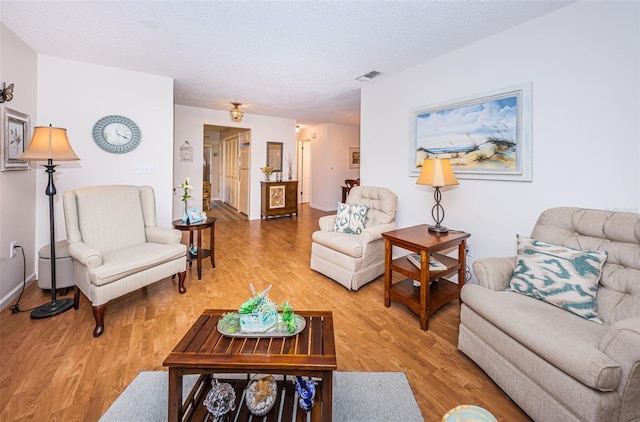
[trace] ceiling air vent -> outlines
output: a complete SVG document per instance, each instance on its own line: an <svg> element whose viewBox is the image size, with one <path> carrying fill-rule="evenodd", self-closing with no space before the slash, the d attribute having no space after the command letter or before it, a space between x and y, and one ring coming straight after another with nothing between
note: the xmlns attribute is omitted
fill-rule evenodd
<svg viewBox="0 0 640 422"><path fill-rule="evenodd" d="M362 82L367 82L376 77L382 74L381 72L377 71L374 70L374 71L369 72L356 78L355 79Z"/></svg>

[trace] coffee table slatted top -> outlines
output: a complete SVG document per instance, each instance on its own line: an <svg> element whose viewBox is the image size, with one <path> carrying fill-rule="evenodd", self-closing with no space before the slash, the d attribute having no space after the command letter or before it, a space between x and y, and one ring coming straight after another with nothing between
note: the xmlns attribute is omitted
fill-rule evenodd
<svg viewBox="0 0 640 422"><path fill-rule="evenodd" d="M221 315L236 310L228 310L206 309L165 360L162 365L171 367L209 369L221 372L263 371L274 373L296 373L337 370L332 312L328 311L317 311L295 312L306 320L306 327L299 334L287 337L235 337L225 336L217 330L217 322Z"/></svg>

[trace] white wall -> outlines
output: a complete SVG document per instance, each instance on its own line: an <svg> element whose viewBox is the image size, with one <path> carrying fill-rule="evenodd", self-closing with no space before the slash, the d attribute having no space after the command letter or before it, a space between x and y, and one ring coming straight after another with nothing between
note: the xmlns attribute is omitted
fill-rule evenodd
<svg viewBox="0 0 640 422"><path fill-rule="evenodd" d="M56 240L66 238L62 201L62 195L65 190L86 186L113 184L148 185L153 187L156 195L156 212L159 225L167 227L171 225L172 196L173 134L173 79L118 69L41 55L38 58L38 125L52 125L66 128L70 143L81 161L61 162L54 175L58 194L55 196ZM92 137L92 127L100 118L112 114L125 116L136 122L141 131L141 142L135 150L125 154L114 154L104 151L97 146ZM46 175L41 168L37 173L37 193L43 193L36 196L36 249L49 243L48 197L44 193L47 181ZM154 174L136 174L135 168L142 165L154 167Z"/></svg>
<svg viewBox="0 0 640 422"><path fill-rule="evenodd" d="M261 202L260 193L260 181L265 179L259 169L265 165L266 155L266 141L284 142L283 154L285 158L289 154L295 157L296 143L295 120L253 115L245 113L241 123L234 123L230 121L228 111L214 110L175 105L175 137L174 154L176 158L174 165L174 186L178 186L187 176L191 178L191 184L195 187L189 205L201 208L202 200L203 143L204 125L235 126L251 130L251 151L250 204L249 219L259 219ZM193 163L184 163L179 161L179 148L185 141L189 141L194 150L194 158ZM182 214L182 204L180 200L181 192L179 188L174 197L173 206L173 212L174 218L179 218Z"/></svg>
<svg viewBox="0 0 640 422"><path fill-rule="evenodd" d="M482 181L461 179L458 187L443 189L443 204L446 211L445 226L471 232L472 260L479 257L515 255L515 234L529 234L541 210L557 206L572 206L640 212L640 127L638 121L640 114L640 2L578 2L557 11L366 86L362 91L361 119L362 179L368 184L387 186L399 195L397 223L401 227L433 222L430 212L433 203L433 188L415 185L416 178L409 176L410 110L530 81L532 85L532 111L533 182Z"/></svg>
<svg viewBox="0 0 640 422"><path fill-rule="evenodd" d="M310 206L324 211L337 210L337 204L341 199L341 187L346 179L355 179L361 176L359 169L349 169L349 147L360 147L360 131L358 127L332 124L325 124L302 129L298 135L299 140L311 140L311 181Z"/></svg>
<svg viewBox="0 0 640 422"><path fill-rule="evenodd" d="M17 241L23 248L26 260L26 277L29 282L35 279L34 269L35 225L36 170L8 171L0 172L0 309L4 309L19 293L23 280L23 264L22 255L19 250L14 258L9 259L9 246L12 241ZM37 81L37 54L2 23L0 23L0 82L14 83L14 97L12 101L3 103L4 107L30 115L32 124L36 121L37 101L36 93Z"/></svg>

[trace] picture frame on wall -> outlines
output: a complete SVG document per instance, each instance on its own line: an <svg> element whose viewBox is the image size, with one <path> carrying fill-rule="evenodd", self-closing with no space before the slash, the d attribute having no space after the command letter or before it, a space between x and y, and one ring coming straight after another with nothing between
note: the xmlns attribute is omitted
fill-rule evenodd
<svg viewBox="0 0 640 422"><path fill-rule="evenodd" d="M187 215L189 220L189 224L192 224L197 223L202 221L202 217L201 212L199 208L192 208L187 210Z"/></svg>
<svg viewBox="0 0 640 422"><path fill-rule="evenodd" d="M267 149L266 162L267 166L273 168L273 172L282 172L283 162L283 142L267 142Z"/></svg>
<svg viewBox="0 0 640 422"><path fill-rule="evenodd" d="M411 114L412 134L410 141L410 175L418 177L425 158L449 158L457 179L475 179L525 181L532 181L531 102L531 83L524 83L519 85L495 90L486 93L413 110Z"/></svg>
<svg viewBox="0 0 640 422"><path fill-rule="evenodd" d="M27 148L30 142L31 136L31 131L30 116L12 109L6 107L2 107L1 115L2 123L0 136L2 144L0 151L0 171L21 170L26 170L30 169L30 161L26 160L20 160L19 158Z"/></svg>
<svg viewBox="0 0 640 422"><path fill-rule="evenodd" d="M350 147L349 150L349 168L351 169L355 169L360 168L360 148Z"/></svg>

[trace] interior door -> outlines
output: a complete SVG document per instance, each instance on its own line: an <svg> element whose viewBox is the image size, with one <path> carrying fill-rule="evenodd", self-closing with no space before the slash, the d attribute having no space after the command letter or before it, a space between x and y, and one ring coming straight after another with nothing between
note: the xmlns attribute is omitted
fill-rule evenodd
<svg viewBox="0 0 640 422"><path fill-rule="evenodd" d="M247 143L241 143L240 147L239 162L239 202L238 211L247 215L249 214L249 199L250 177L250 145Z"/></svg>
<svg viewBox="0 0 640 422"><path fill-rule="evenodd" d="M304 140L299 142L298 155L298 174L300 183L298 184L300 203L309 203L311 194L311 140Z"/></svg>
<svg viewBox="0 0 640 422"><path fill-rule="evenodd" d="M223 194L224 202L236 209L238 208L238 139L237 135L223 140L224 181Z"/></svg>

